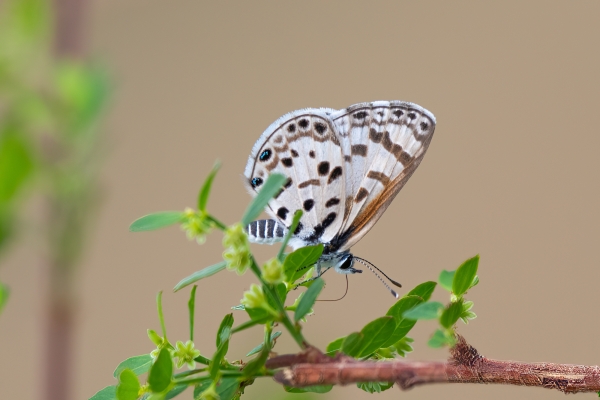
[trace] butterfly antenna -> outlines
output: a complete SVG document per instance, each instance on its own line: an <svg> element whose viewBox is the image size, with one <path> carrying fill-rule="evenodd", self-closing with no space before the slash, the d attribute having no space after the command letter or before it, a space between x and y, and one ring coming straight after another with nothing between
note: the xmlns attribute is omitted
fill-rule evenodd
<svg viewBox="0 0 600 400"><path fill-rule="evenodd" d="M355 256L354 259L364 265L372 272L377 276L384 285L391 293L395 298L399 298L399 296L383 279L374 269L378 271L397 287L402 287L401 284L388 277L385 273L368 261L364 259Z"/></svg>
<svg viewBox="0 0 600 400"><path fill-rule="evenodd" d="M347 295L349 287L348 275L345 275L346 279L346 288L345 292L343 296L337 299L333 299L317 300L315 301L339 301L343 299Z"/></svg>

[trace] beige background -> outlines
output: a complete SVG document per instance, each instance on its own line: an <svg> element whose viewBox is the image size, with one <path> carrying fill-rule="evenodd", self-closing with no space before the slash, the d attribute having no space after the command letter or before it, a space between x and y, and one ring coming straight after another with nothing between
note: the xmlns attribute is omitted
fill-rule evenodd
<svg viewBox="0 0 600 400"><path fill-rule="evenodd" d="M106 0L93 2L87 33L95 54L109 65L117 82L113 104L106 123L109 151L102 177L105 198L81 273L74 383L76 398L84 399L113 382L112 370L124 358L149 352L154 347L146 337L146 328L159 328L154 305L156 292L165 289L164 303L170 339L187 339L187 292L172 294L169 289L185 275L219 260L221 234L215 233L202 248L191 242L176 228L141 235L127 232L128 223L145 213L194 205L197 189L217 157L223 162L210 203L211 210L229 224L241 216L249 200L241 183L241 174L254 141L270 123L286 112L305 107L343 108L356 102L397 99L415 102L431 110L437 117L437 131L424 162L373 230L353 250L410 288L421 282L436 279L441 269L453 269L465 259L480 252L480 285L469 293L479 318L459 330L485 355L496 358L598 365L600 361L598 306L600 215L598 106L600 102L599 2L347 2L233 2ZM12 286L12 298L0 321L0 358L4 367L0 384L3 399L34 399L39 395L43 279L39 255L28 250L31 242L16 249L1 270L3 280ZM386 311L394 301L373 275L351 276L349 295L341 302L319 303L304 332L319 347L358 328ZM221 318L255 279L224 272L198 285L197 344L207 357L214 351L214 335ZM562 399L562 393L539 389L472 385L440 385L417 388L405 393L393 389L376 398L428 398L465 399L492 398ZM414 328L415 348L409 359L444 359L447 351L427 349L425 343L435 325L424 322ZM234 336L230 357L240 357L262 339L259 329ZM281 398L283 391L267 379L248 389L248 399ZM352 386L334 389L325 399L375 399ZM325 297L336 297L344 291L345 279L330 273ZM297 351L285 333L275 348L280 352ZM269 246L255 249L263 261L277 250ZM235 313L237 323L246 319L242 313ZM434 298L447 301L441 289Z"/></svg>

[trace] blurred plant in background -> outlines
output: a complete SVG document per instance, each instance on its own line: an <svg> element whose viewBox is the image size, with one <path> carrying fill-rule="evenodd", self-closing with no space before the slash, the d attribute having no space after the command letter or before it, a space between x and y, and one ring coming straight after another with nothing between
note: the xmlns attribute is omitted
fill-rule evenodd
<svg viewBox="0 0 600 400"><path fill-rule="evenodd" d="M48 278L46 340L46 399L68 399L69 361L74 301L76 297L74 279L84 242L85 235L99 197L97 181L102 153L99 149L101 134L98 124L107 100L108 80L104 70L84 61L80 28L84 1L10 0L3 3L0 10L0 256L5 255L10 244L17 239L42 235L43 240L35 240L37 252L43 255L43 267ZM42 197L43 210L40 216L25 212L29 197ZM0 277L0 313L7 305L9 290Z"/></svg>

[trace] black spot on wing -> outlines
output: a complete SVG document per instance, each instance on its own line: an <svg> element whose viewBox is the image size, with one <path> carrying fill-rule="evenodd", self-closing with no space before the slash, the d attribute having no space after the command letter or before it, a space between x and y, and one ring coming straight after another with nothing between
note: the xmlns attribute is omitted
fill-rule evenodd
<svg viewBox="0 0 600 400"><path fill-rule="evenodd" d="M315 203L313 199L309 199L304 201L303 206L304 210L308 212L309 211L312 209Z"/></svg>
<svg viewBox="0 0 600 400"><path fill-rule="evenodd" d="M329 162L325 161L319 163L317 168L319 175L324 176L328 174L329 172L330 165Z"/></svg>
<svg viewBox="0 0 600 400"><path fill-rule="evenodd" d="M291 167L293 164L292 158L282 158L281 161L283 165L287 167Z"/></svg>
<svg viewBox="0 0 600 400"><path fill-rule="evenodd" d="M326 125L325 125L322 123L318 122L314 124L315 131L316 130L319 134L323 134L327 129Z"/></svg>
<svg viewBox="0 0 600 400"><path fill-rule="evenodd" d="M298 122L298 125L302 128L307 128L309 124L308 120L304 118L302 119Z"/></svg>
<svg viewBox="0 0 600 400"><path fill-rule="evenodd" d="M278 209L277 214L281 219L285 220L289 211L287 208L283 207L282 207Z"/></svg>
<svg viewBox="0 0 600 400"><path fill-rule="evenodd" d="M329 199L325 204L326 208L331 207L340 203L340 202L339 198L334 198L336 197Z"/></svg>
<svg viewBox="0 0 600 400"><path fill-rule="evenodd" d="M367 112L361 111L362 112L358 112L353 115L355 119L365 119L367 115Z"/></svg>
<svg viewBox="0 0 600 400"><path fill-rule="evenodd" d="M328 184L330 184L341 176L343 171L342 172L342 168L339 166L333 169L329 175Z"/></svg>
<svg viewBox="0 0 600 400"><path fill-rule="evenodd" d="M272 152L270 149L266 149L260 154L259 159L261 161L265 162L269 160L271 158Z"/></svg>
<svg viewBox="0 0 600 400"><path fill-rule="evenodd" d="M294 133L296 131L296 127L295 124L292 123L287 126L287 131L291 133Z"/></svg>
<svg viewBox="0 0 600 400"><path fill-rule="evenodd" d="M252 187L255 188L261 186L263 183L263 179L262 179L258 177L253 177L250 182Z"/></svg>

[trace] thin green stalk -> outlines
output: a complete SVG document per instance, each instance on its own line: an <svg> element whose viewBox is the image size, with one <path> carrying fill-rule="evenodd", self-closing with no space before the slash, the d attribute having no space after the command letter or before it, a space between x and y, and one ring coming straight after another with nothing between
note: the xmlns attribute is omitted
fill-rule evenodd
<svg viewBox="0 0 600 400"><path fill-rule="evenodd" d="M201 377L197 377L186 379L174 379L173 382L176 385L184 384L189 385L197 384L212 379L210 376L203 376ZM221 377L224 378L229 377L233 377L248 378L244 376L242 371L221 371ZM261 372L257 372L252 378L259 377L270 377L274 375L276 371L266 370Z"/></svg>
<svg viewBox="0 0 600 400"><path fill-rule="evenodd" d="M221 230L224 231L227 229L227 225L226 225L215 218L212 215L208 214L207 214L206 218L214 224L215 224L216 227Z"/></svg>
<svg viewBox="0 0 600 400"><path fill-rule="evenodd" d="M261 324L261 321L251 320L249 320L231 329L231 334L236 333L252 327L256 325Z"/></svg>

